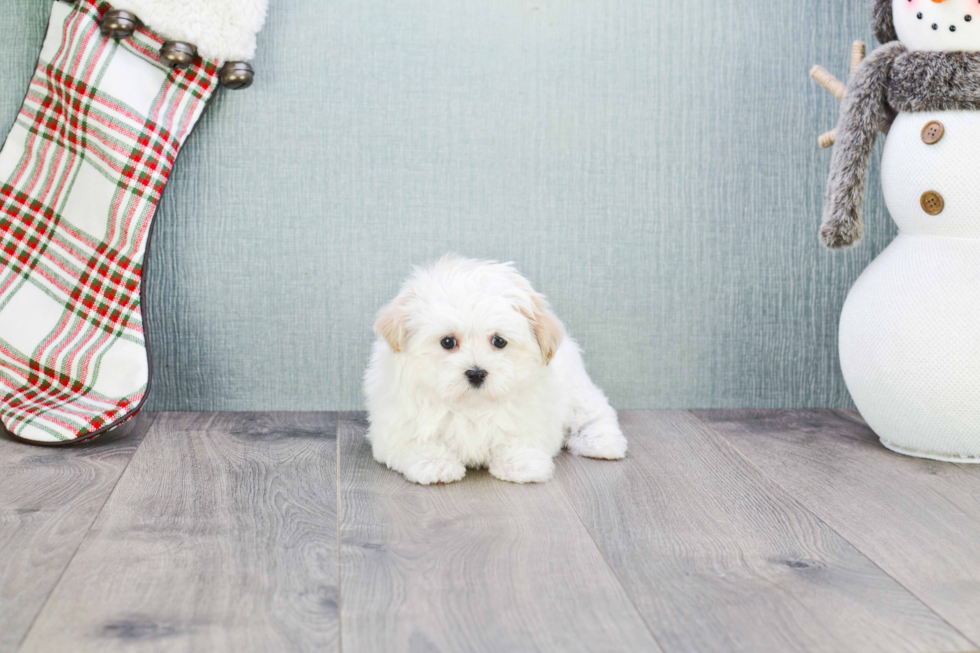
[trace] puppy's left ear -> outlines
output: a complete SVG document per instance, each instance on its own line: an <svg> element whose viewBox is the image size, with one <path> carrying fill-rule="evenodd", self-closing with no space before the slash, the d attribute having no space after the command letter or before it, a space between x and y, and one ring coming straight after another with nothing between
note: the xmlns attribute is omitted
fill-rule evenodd
<svg viewBox="0 0 980 653"><path fill-rule="evenodd" d="M532 310L529 314L525 313L532 326L538 343L547 365L556 354L565 336L564 326L551 310L545 298L537 293L532 293Z"/></svg>
<svg viewBox="0 0 980 653"><path fill-rule="evenodd" d="M407 333L407 322L408 316L407 305L411 298L410 294L402 294L381 310L374 325L374 332L386 341L394 352L400 353L403 349Z"/></svg>

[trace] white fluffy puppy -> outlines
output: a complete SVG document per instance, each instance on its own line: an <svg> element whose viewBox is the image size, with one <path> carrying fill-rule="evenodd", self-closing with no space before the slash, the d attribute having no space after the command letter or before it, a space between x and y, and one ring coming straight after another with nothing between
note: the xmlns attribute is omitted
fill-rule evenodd
<svg viewBox="0 0 980 653"><path fill-rule="evenodd" d="M519 483L548 481L554 472L554 457L564 445L576 455L615 460L624 457L628 445L606 396L588 377L578 345L564 335L564 328L544 299L511 265L446 256L430 267L416 268L396 298L380 312L375 327L378 338L364 381L370 421L368 436L376 460L403 474L408 480L422 484L457 481L463 478L467 468L487 467L496 478Z"/></svg>

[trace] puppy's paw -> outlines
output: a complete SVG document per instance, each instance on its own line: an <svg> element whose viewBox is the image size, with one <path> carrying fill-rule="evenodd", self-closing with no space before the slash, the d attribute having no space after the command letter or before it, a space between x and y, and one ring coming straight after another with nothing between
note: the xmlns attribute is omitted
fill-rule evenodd
<svg viewBox="0 0 980 653"><path fill-rule="evenodd" d="M555 467L552 457L542 451L534 449L509 451L493 459L489 467L490 474L501 480L517 483L539 483L548 481L552 478Z"/></svg>
<svg viewBox="0 0 980 653"><path fill-rule="evenodd" d="M455 460L439 458L427 458L416 461L405 470L404 475L408 480L423 485L428 485L438 483L449 483L461 480L465 476L466 470L465 466Z"/></svg>
<svg viewBox="0 0 980 653"><path fill-rule="evenodd" d="M586 426L579 432L570 436L566 443L566 448L575 455L593 458L615 460L624 458L627 450L627 440L618 427L613 424L600 422Z"/></svg>

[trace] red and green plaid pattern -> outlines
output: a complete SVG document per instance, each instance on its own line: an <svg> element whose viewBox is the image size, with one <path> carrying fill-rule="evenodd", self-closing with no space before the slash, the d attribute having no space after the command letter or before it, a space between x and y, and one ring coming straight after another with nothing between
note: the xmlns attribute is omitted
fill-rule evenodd
<svg viewBox="0 0 980 653"><path fill-rule="evenodd" d="M14 436L31 441L53 443L86 438L113 427L133 416L143 403L149 384L149 366L143 327L140 291L144 255L155 210L179 150L219 85L217 62L200 61L184 71L171 71L157 61L162 38L144 28L123 42L103 38L98 24L111 5L97 0L80 0L74 4L55 2L45 43L22 108L0 154L0 421Z"/></svg>

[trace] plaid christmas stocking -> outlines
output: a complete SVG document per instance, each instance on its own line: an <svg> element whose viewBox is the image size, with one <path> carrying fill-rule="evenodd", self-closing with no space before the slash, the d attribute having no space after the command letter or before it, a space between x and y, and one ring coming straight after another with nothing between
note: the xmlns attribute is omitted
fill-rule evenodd
<svg viewBox="0 0 980 653"><path fill-rule="evenodd" d="M140 302L143 262L156 208L178 153L222 81L241 87L242 66L203 56L232 52L249 55L265 12L264 0L251 3L262 12L257 23L242 26L243 42L233 44L198 33L200 54L179 43L175 46L137 20L137 15L116 12L119 30L106 37L99 25L113 7L99 0L79 0L73 4L55 1L43 47L25 101L0 153L0 420L12 436L25 441L49 444L82 441L111 429L137 414L145 400L151 375ZM130 0L161 20L179 25L181 1ZM244 3L231 6L227 0L198 0L194 7L213 5L240 10ZM178 68L172 68L160 51L176 53Z"/></svg>

